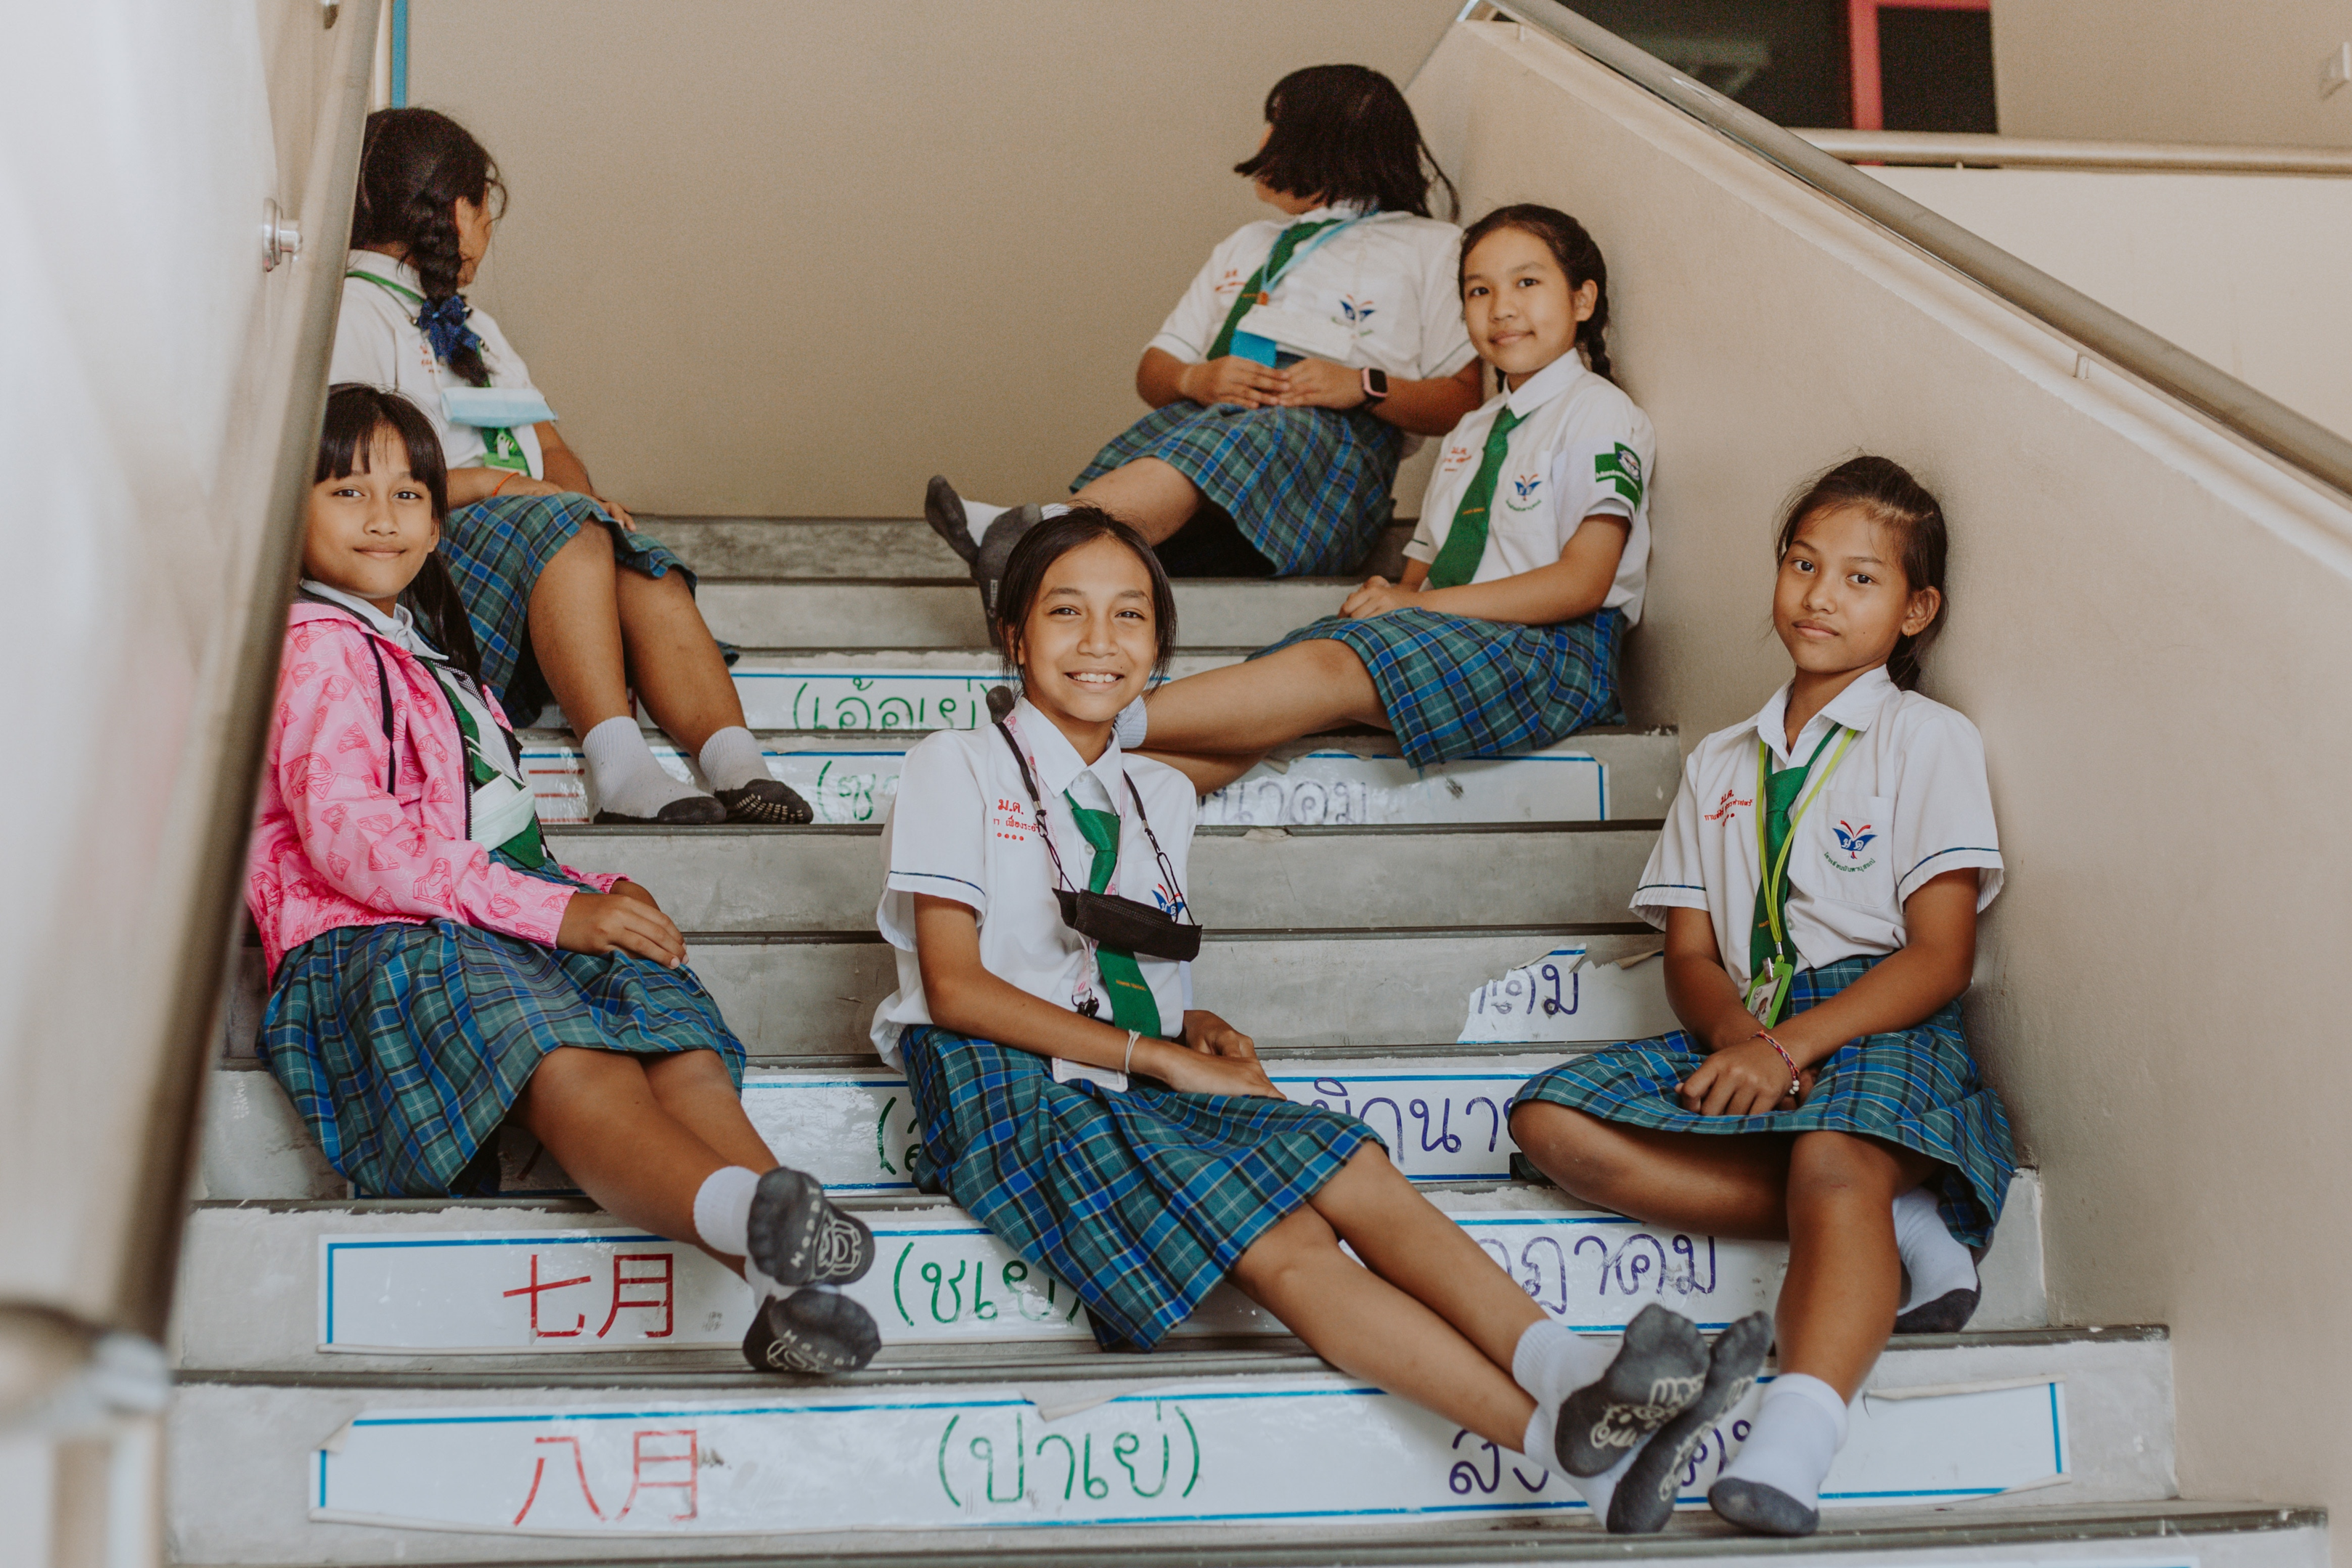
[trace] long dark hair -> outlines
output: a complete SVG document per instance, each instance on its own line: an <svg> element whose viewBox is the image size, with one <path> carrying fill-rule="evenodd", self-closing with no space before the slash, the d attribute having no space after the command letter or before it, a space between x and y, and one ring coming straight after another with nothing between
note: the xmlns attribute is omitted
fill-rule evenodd
<svg viewBox="0 0 2352 1568"><path fill-rule="evenodd" d="M1458 193L1428 150L1406 99L1385 75L1361 65L1324 65L1296 70L1276 82L1265 100L1264 117L1271 130L1264 148L1234 170L1294 197L1315 197L1325 204L1348 203L1430 217L1429 191L1433 181L1445 185L1449 219L1458 211Z"/></svg>
<svg viewBox="0 0 2352 1568"><path fill-rule="evenodd" d="M361 384L341 384L330 389L313 484L367 470L378 431L389 429L405 445L411 475L427 489L436 524L446 525L447 508L446 462L431 422L416 405L396 392ZM442 552L437 548L427 556L418 574L401 595L429 640L479 686L481 682L480 658L470 621Z"/></svg>
<svg viewBox="0 0 2352 1568"><path fill-rule="evenodd" d="M1001 582L992 635L1010 667L1014 644L1035 604L1050 567L1068 552L1103 538L1115 539L1137 556L1150 578L1156 642L1154 675L1164 674L1176 647L1177 614L1172 587L1159 557L1138 531L1112 514L1093 505L1074 505L1060 515L1029 528L1009 555Z"/></svg>
<svg viewBox="0 0 2352 1568"><path fill-rule="evenodd" d="M1591 317L1578 325L1574 344L1582 349L1592 372L1614 382L1605 340L1609 313L1606 264L1598 245L1577 219L1554 208L1534 204L1516 204L1495 209L1472 225L1464 234L1457 276L1457 293L1462 288L1468 255L1481 240L1503 227L1515 228L1534 236L1545 244L1566 275L1571 292L1589 280L1596 284L1596 304Z"/></svg>
<svg viewBox="0 0 2352 1568"><path fill-rule="evenodd" d="M490 155L472 135L447 116L425 108L378 110L366 120L351 243L353 250L404 247L406 259L419 273L428 310L457 293L461 265L454 205L460 198L490 208L493 219L503 215L507 193ZM448 368L476 386L488 386L490 378L478 348L467 345L449 354Z"/></svg>
<svg viewBox="0 0 2352 1568"><path fill-rule="evenodd" d="M1916 688L1923 655L1942 629L1950 600L1947 585L1948 529L1941 503L1906 468L1885 457L1865 454L1842 462L1801 486L1784 507L1776 539L1775 561L1784 560L1805 520L1823 511L1849 506L1862 508L1878 525L1897 536L1900 563L1909 594L1933 588L1943 599L1936 616L1918 635L1899 637L1886 667L1890 678L1904 690Z"/></svg>

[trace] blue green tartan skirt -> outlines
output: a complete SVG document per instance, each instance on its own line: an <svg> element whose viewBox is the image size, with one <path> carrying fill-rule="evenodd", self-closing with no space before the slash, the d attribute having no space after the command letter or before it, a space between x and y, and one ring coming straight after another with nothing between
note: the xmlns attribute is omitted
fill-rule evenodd
<svg viewBox="0 0 2352 1568"><path fill-rule="evenodd" d="M529 642L529 604L538 578L547 564L583 525L599 522L612 533L618 565L655 578L678 569L692 587L696 578L677 555L653 538L624 528L590 497L570 494L499 497L451 510L439 545L468 612L482 660L483 681L497 692L512 725L528 727L551 698Z"/></svg>
<svg viewBox="0 0 2352 1568"><path fill-rule="evenodd" d="M696 976L631 955L575 953L443 919L422 926L400 923L338 928L305 942L282 960L262 1023L260 1051L328 1159L363 1198L489 1195L498 1191L493 1136L544 1055L562 1046L657 1056L703 1048L719 1052L740 1089L746 1052Z"/></svg>
<svg viewBox="0 0 2352 1568"><path fill-rule="evenodd" d="M1391 514L1389 500L1404 439L1402 432L1360 409L1206 407L1181 399L1148 415L1106 446L1070 487L1074 492L1096 478L1143 458L1157 458L1176 468L1233 518L1240 531L1285 577L1348 574L1370 552Z"/></svg>
<svg viewBox="0 0 2352 1568"><path fill-rule="evenodd" d="M1999 1096L1982 1081L1967 1045L1957 999L1915 1027L1863 1037L1840 1048L1820 1064L1813 1090L1795 1110L1742 1117L1701 1115L1680 1109L1676 1087L1706 1058L1685 1031L1607 1047L1531 1078L1513 1097L1511 1107L1534 1100L1562 1104L1610 1122L1681 1132L1721 1135L1834 1131L1875 1138L1927 1155L1945 1167L1935 1178L1942 1217L1955 1237L1969 1247L1989 1243L2016 1166L2008 1119ZM1879 960L1854 956L1794 975L1789 1013L1799 1014L1840 993Z"/></svg>
<svg viewBox="0 0 2352 1568"><path fill-rule="evenodd" d="M1408 606L1363 619L1323 617L1251 656L1257 658L1301 641L1337 640L1359 655L1370 674L1405 758L1416 766L1465 759L1507 756L1538 750L1594 724L1622 722L1617 679L1625 624L1621 612L1604 608L1587 617L1549 626L1518 626Z"/></svg>
<svg viewBox="0 0 2352 1568"><path fill-rule="evenodd" d="M1078 1291L1103 1347L1150 1350L1189 1315L1267 1227L1307 1203L1365 1142L1381 1142L1364 1122L1331 1110L1277 1099L1181 1093L1136 1078L1123 1093L1083 1082L1055 1083L1045 1057L919 1024L901 1032L900 1047L927 1154L956 1202L1032 1263L1042 1265Z"/></svg>

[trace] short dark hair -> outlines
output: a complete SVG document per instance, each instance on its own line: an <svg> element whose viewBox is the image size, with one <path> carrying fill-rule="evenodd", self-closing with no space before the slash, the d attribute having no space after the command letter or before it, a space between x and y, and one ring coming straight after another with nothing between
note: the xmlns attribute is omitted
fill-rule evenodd
<svg viewBox="0 0 2352 1568"><path fill-rule="evenodd" d="M1535 204L1517 204L1496 208L1473 224L1464 234L1457 269L1457 294L1465 284L1467 257L1478 243L1499 229L1515 227L1543 241L1566 276L1571 291L1589 280L1596 284L1596 303L1592 316L1578 325L1574 344L1582 349L1593 373L1614 382L1605 340L1609 313L1606 265L1596 242L1577 219L1557 209Z"/></svg>
<svg viewBox="0 0 2352 1568"><path fill-rule="evenodd" d="M415 404L397 392L362 384L341 384L330 388L313 484L366 471L378 431L388 429L404 444L411 475L427 489L436 524L446 525L448 508L446 458L431 422ZM478 683L481 681L479 652L470 621L441 551L436 548L402 596L433 644Z"/></svg>
<svg viewBox="0 0 2352 1568"><path fill-rule="evenodd" d="M502 215L507 193L494 163L478 141L450 117L423 107L376 110L366 119L350 245L354 249L382 249L388 245L399 245L418 272L428 309L457 293L461 265L454 205L462 198ZM448 368L474 385L489 385L489 374L476 348L466 347L449 356Z"/></svg>
<svg viewBox="0 0 2352 1568"><path fill-rule="evenodd" d="M1287 195L1330 204L1345 203L1430 217L1429 193L1433 181L1445 185L1449 218L1458 211L1458 194L1426 146L1406 98L1385 75L1361 65L1324 65L1295 70L1273 86L1265 101L1264 117L1271 131L1261 151L1234 167L1235 172Z"/></svg>
<svg viewBox="0 0 2352 1568"><path fill-rule="evenodd" d="M1066 553L1100 539L1115 539L1140 560L1150 579L1156 644L1153 675L1164 675L1176 646L1177 611L1171 584L1157 554L1137 531L1108 511L1091 505L1074 505L1057 516L1029 528L1007 558L999 589L995 622L991 636L1011 666L1014 641L1034 606L1049 569Z"/></svg>
<svg viewBox="0 0 2352 1568"><path fill-rule="evenodd" d="M1804 521L1821 512L1850 506L1863 509L1874 521L1899 536L1899 562L1909 593L1934 588L1943 600L1935 617L1918 635L1900 637L1885 668L1896 686L1907 690L1916 687L1922 656L1942 629L1950 600L1947 585L1948 529L1941 503L1910 472L1888 458L1864 454L1838 464L1802 485L1784 507L1777 535L1775 560L1784 560Z"/></svg>

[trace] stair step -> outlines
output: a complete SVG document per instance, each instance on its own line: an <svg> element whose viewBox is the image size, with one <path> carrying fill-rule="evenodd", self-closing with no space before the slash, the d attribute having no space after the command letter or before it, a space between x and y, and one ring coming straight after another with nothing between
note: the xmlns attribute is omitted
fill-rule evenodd
<svg viewBox="0 0 2352 1568"><path fill-rule="evenodd" d="M740 1374L561 1377L184 1374L173 1415L177 1538L183 1562L285 1563L397 1552L412 1563L511 1558L544 1532L593 1532L604 1555L674 1556L681 1536L776 1534L804 1549L858 1530L1014 1531L1067 1526L1304 1526L1581 1513L1569 1489L1406 1402L1329 1372L1210 1373L1180 1349L1115 1382L1075 1366L1006 1367L1001 1346L973 1345L960 1353L971 1365L1002 1369L993 1382L864 1379L849 1388ZM1830 1510L2007 1495L2011 1503L2154 1501L2172 1493L2170 1350L2159 1330L1969 1335L1918 1347L1900 1342L1880 1360L1825 1491ZM1761 1390L1723 1422L1694 1461L1685 1502L1699 1500Z"/></svg>
<svg viewBox="0 0 2352 1568"><path fill-rule="evenodd" d="M770 581L702 580L696 595L705 620L719 639L751 647L826 648L986 648L990 644L977 589L966 574L961 581L867 579ZM1259 648L1320 617L1335 614L1360 580L1285 579L1262 581L1185 581L1175 584L1179 644L1185 648Z"/></svg>
<svg viewBox="0 0 2352 1568"><path fill-rule="evenodd" d="M704 579L818 580L872 577L944 580L969 584L969 567L919 519L800 519L651 517L639 514L636 528L667 543ZM1402 572L1402 550L1413 529L1407 521L1389 526L1356 577L1376 573L1395 579Z"/></svg>
<svg viewBox="0 0 2352 1568"><path fill-rule="evenodd" d="M583 1202L437 1201L383 1204L203 1205L194 1213L184 1252L185 1300L236 1300L237 1310L184 1323L177 1352L184 1364L240 1371L373 1367L510 1372L531 1377L547 1358L613 1370L736 1370L751 1300L741 1282L696 1248L625 1227ZM1488 1190L1437 1189L1430 1194L1554 1316L1584 1332L1610 1332L1657 1300L1712 1330L1773 1304L1785 1261L1784 1246L1691 1236L1581 1206L1554 1188L1514 1184ZM1096 1352L1084 1311L1067 1286L1026 1264L951 1203L907 1195L855 1205L877 1235L877 1264L848 1290L873 1312L887 1341L877 1375L919 1372L956 1345L999 1342L1005 1356ZM2039 1182L2021 1172L1982 1273L1986 1291L1972 1330L2039 1328L2047 1321L2039 1268ZM1181 1341L1294 1345L1279 1324L1229 1288L1220 1288L1177 1332Z"/></svg>
<svg viewBox="0 0 2352 1568"><path fill-rule="evenodd" d="M1645 820L1662 816L1679 777L1681 751L1673 734L1590 730L1548 749L1514 757L1412 767L1390 736L1322 737L1292 744L1202 802L1201 821L1206 826L1318 826L1606 821L1614 816ZM809 799L821 824L861 824L882 820L913 736L832 731L763 734L770 772ZM588 823L596 809L583 754L569 731L531 729L519 735L543 824ZM656 734L654 752L672 777L699 784L698 773L680 749Z"/></svg>
<svg viewBox="0 0 2352 1568"><path fill-rule="evenodd" d="M1463 925L1639 932L1626 904L1654 840L1656 822L1630 820L1607 824L1422 825L1365 827L1203 828L1192 845L1190 893L1210 929L1219 931L1423 928ZM787 828L708 827L685 829L575 826L550 830L548 839L562 861L579 869L621 873L647 886L683 930L699 931L871 931L882 880L877 826L837 826Z"/></svg>

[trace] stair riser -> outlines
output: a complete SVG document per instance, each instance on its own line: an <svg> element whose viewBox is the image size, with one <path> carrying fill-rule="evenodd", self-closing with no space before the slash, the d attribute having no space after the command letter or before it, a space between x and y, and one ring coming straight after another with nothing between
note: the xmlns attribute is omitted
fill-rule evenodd
<svg viewBox="0 0 2352 1568"><path fill-rule="evenodd" d="M929 578L970 586L969 567L919 519L791 520L650 518L639 513L636 525L672 547L707 580L753 579ZM1378 574L1394 580L1402 573L1402 549L1413 528L1408 521L1388 526L1354 577Z"/></svg>
<svg viewBox="0 0 2352 1568"><path fill-rule="evenodd" d="M1625 904L1655 838L1653 829L1388 832L1371 836L1344 832L1207 831L1192 843L1189 892L1212 931L1318 931L1334 928L1563 927L1625 924L1634 920ZM878 833L856 829L757 833L574 829L548 835L558 858L577 868L621 873L650 889L682 929L694 931L872 931L882 881Z"/></svg>
<svg viewBox="0 0 2352 1568"><path fill-rule="evenodd" d="M1375 749L1352 741L1302 756L1281 770L1263 764L1202 801L1201 821L1210 826L1327 826L1609 820L1613 801L1618 816L1648 819L1663 815L1679 771L1678 751L1671 737L1607 736L1511 759L1441 764L1419 771L1395 755L1393 744ZM855 738L778 737L765 741L771 773L809 800L821 824L879 824L896 794L906 742ZM583 756L569 736L534 731L523 737L523 763L535 792L541 821L549 826L592 821L598 805ZM700 784L699 775L679 749L656 737L654 752L673 778Z"/></svg>
<svg viewBox="0 0 2352 1568"><path fill-rule="evenodd" d="M658 1554L662 1539L687 1535L826 1533L858 1529L1020 1531L1077 1524L1172 1525L1223 1522L1295 1526L1581 1512L1566 1486L1402 1400L1331 1376L1176 1381L1047 1420L1010 1386L864 1389L726 1399L490 1390L456 1400L446 1393L184 1386L175 1418L184 1431L251 1431L229 1472L202 1442L180 1445L177 1479L183 1560L275 1562L385 1549L381 1526L396 1521L429 1527L396 1539L403 1555L420 1562L529 1556L539 1531L593 1533L604 1550ZM2163 1343L1898 1352L1881 1363L1878 1386L2024 1384L1910 1399L1864 1398L1827 1488L1831 1508L1958 1500L2069 1478L2007 1499L2015 1503L2157 1499L2171 1490L2169 1446L2143 1436L2169 1420L2169 1364ZM1761 1394L1756 1390L1708 1437L1683 1498L1696 1503ZM255 1473L282 1478L266 1489L250 1485Z"/></svg>
<svg viewBox="0 0 2352 1568"><path fill-rule="evenodd" d="M968 577L961 583L789 582L706 581L696 595L705 619L717 638L748 647L813 648L985 648L988 637L978 591ZM1276 582L1188 582L1176 584L1178 637L1187 648L1255 648L1273 643L1299 626L1337 612L1353 585L1323 581L1289 580Z"/></svg>

